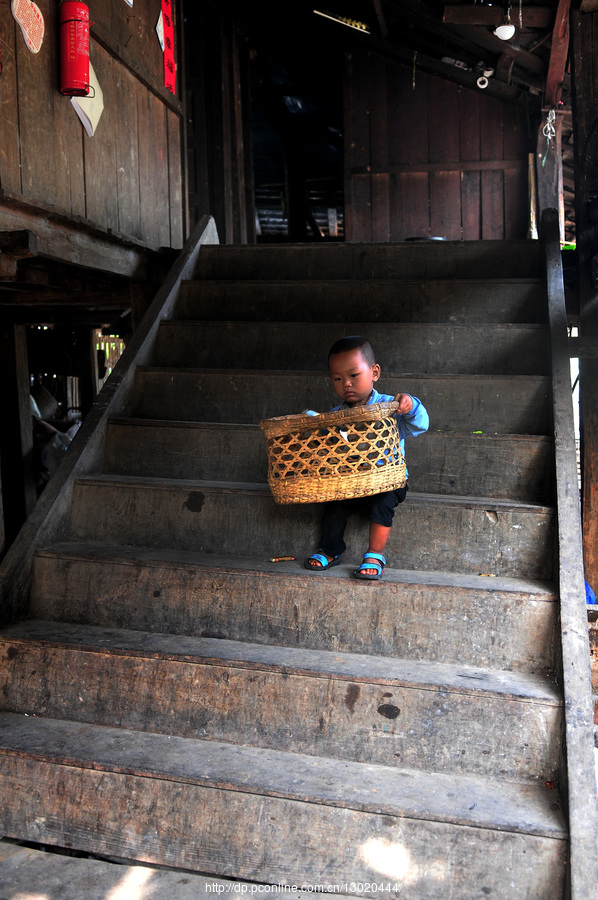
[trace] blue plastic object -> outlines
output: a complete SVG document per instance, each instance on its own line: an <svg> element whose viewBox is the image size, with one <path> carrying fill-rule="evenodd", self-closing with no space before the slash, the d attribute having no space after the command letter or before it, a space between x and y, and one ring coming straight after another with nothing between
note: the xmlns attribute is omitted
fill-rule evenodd
<svg viewBox="0 0 598 900"><path fill-rule="evenodd" d="M586 599L586 603L592 605L596 605L597 602L595 593L586 580L585 585Z"/></svg>

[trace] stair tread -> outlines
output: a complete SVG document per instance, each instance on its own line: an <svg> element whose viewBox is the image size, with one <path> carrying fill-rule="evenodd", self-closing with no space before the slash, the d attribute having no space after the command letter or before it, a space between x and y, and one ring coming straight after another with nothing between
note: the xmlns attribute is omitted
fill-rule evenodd
<svg viewBox="0 0 598 900"><path fill-rule="evenodd" d="M556 792L544 786L513 783L500 783L488 778L422 772L411 769L393 769L383 766L224 743L133 731L125 729L2 713L0 717L0 754L43 760L65 766L115 772L236 792L256 794L355 810L561 839L567 835Z"/></svg>
<svg viewBox="0 0 598 900"><path fill-rule="evenodd" d="M493 696L498 699L556 706L562 706L562 699L556 685L546 677L524 673L492 670L472 666L422 661L325 650L315 650L220 639L138 631L41 620L28 620L0 631L0 643L19 644L38 643L69 646L92 652L133 655L139 657L160 658L231 667L340 680L355 683L389 685L459 694Z"/></svg>
<svg viewBox="0 0 598 900"><path fill-rule="evenodd" d="M489 284L536 284L543 287L546 281L540 277L508 277L490 276L486 279L451 277L447 279L430 277L384 278L368 278L368 284L375 284L386 285L393 284L402 285L406 284L437 283L444 285L448 282L452 284L464 284L470 286L477 284L484 287ZM204 278L183 282L184 285L196 285L200 287L205 285L232 286L247 282L246 278L241 275L237 278L231 277L219 279ZM257 278L251 280L251 284L256 287L260 285L276 285L274 286L306 284L295 279ZM329 278L311 279L306 283L310 286L315 283L355 285L356 278Z"/></svg>
<svg viewBox="0 0 598 900"><path fill-rule="evenodd" d="M157 419L129 416L109 417L108 424L148 428L174 428L202 430L248 430L252 432L261 430L257 423L246 423L199 421L168 419ZM426 441L450 438L458 438L469 437L477 442L492 441L518 442L527 441L538 443L552 443L553 439L550 435L507 433L473 433L469 431L434 431L426 433Z"/></svg>
<svg viewBox="0 0 598 900"><path fill-rule="evenodd" d="M137 367L137 371L171 375L180 373L191 374L205 374L225 376L236 376L243 375L256 377L262 380L269 375L275 375L279 377L305 378L315 375L328 377L328 372L323 368L317 371L311 371L287 369L261 369L161 366L143 365ZM384 379L408 377L426 380L459 381L517 381L550 382L549 375L514 375L434 373L407 372L397 371L384 371Z"/></svg>
<svg viewBox="0 0 598 900"><path fill-rule="evenodd" d="M447 328L469 332L473 330L477 332L487 330L492 332L497 330L508 331L535 331L548 333L548 328L546 324L534 322L528 323L469 323L445 321L417 323L409 322L381 323L364 321L358 322L352 322L351 326L359 333L364 329L372 327L383 327L385 331L403 329L407 330L416 329L424 331L441 328ZM298 327L309 329L318 332L325 328L338 329L338 323L322 321L316 323L309 321L287 321L258 323L254 320L231 320L221 319L216 321L199 317L195 319L183 318L170 318L161 320L161 324L170 327L181 327L185 328L204 327L227 329L243 327L254 327L258 325L267 330L278 328L288 330Z"/></svg>
<svg viewBox="0 0 598 900"><path fill-rule="evenodd" d="M267 572L270 577L288 579L289 574L309 580L313 579L313 574L307 574L300 561L288 561L278 568L262 557L221 555L165 548L161 549L113 545L99 542L80 542L66 541L47 546L37 551L38 555L94 559L110 558L123 564L155 566L168 565L197 567L219 573L225 571L238 573ZM386 567L384 581L413 585L453 586L475 590L483 589L517 593L530 593L547 602L555 602L557 597L554 585L543 580L502 576L489 577L441 571L412 570ZM344 582L347 576L340 565L318 577Z"/></svg>
<svg viewBox="0 0 598 900"><path fill-rule="evenodd" d="M221 491L240 491L271 494L268 485L263 483L218 481L203 481L192 479L172 479L160 477L140 476L104 473L98 473L77 478L77 483L137 486L144 488L159 487L169 489L191 488ZM454 496L410 491L409 496L410 503L416 502L424 504L435 503L442 505L494 510L512 510L538 512L551 512L554 508L545 504L526 501L470 496Z"/></svg>

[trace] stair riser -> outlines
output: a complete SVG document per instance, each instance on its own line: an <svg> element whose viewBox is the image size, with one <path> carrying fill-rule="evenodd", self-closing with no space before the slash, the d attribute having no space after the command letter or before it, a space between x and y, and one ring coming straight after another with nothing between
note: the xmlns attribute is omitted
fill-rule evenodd
<svg viewBox="0 0 598 900"><path fill-rule="evenodd" d="M533 326L380 325L363 324L346 326L324 324L310 325L304 322L283 324L247 323L239 325L166 321L161 324L154 365L205 368L284 369L321 371L325 367L330 347L347 333L365 335L372 344L383 372L405 372L455 374L521 375L545 374L548 370L547 334L544 328Z"/></svg>
<svg viewBox="0 0 598 900"><path fill-rule="evenodd" d="M97 482L91 481L76 483L71 512L70 536L72 540L154 547L168 547L201 552L263 556L267 558L281 555L306 556L317 546L321 511L317 504L277 506L266 491L217 489L204 486L134 486L121 482ZM388 563L402 568L529 577L550 578L552 567L552 516L548 510L534 511L508 508L489 511L433 501L417 500L414 496L398 509L387 547ZM345 538L354 560L367 548L368 522L353 516L349 521Z"/></svg>
<svg viewBox="0 0 598 900"><path fill-rule="evenodd" d="M3 796L7 798L0 820L3 835L76 849L105 856L117 856L169 866L278 885L329 885L331 889L371 898L373 881L387 897L414 900L438 900L438 881L459 885L459 897L473 899L490 892L495 900L511 900L515 896L534 896L549 900L563 897L566 841L383 815L271 797L153 779L6 757L0 775ZM450 847L450 869L446 850Z"/></svg>
<svg viewBox="0 0 598 900"><path fill-rule="evenodd" d="M200 566L101 560L38 554L35 563L31 616L102 626L220 638L268 644L380 655L540 673L554 671L556 604L545 596L489 589L493 579L481 579L483 587L476 589L452 585L393 583L383 580L374 587L351 578L351 568L342 566L321 577L310 575L291 563L273 564L271 572L236 572Z"/></svg>
<svg viewBox="0 0 598 900"><path fill-rule="evenodd" d="M335 405L335 396L327 376L304 373L250 372L203 373L187 370L139 369L136 376L131 415L146 418L189 421L256 423L261 419L298 413L307 408L325 412ZM549 434L550 410L548 380L541 377L524 378L468 376L445 377L404 375L400 377L388 376L377 384L381 392L394 395L401 391L419 397L430 412L431 429L441 431L540 434Z"/></svg>
<svg viewBox="0 0 598 900"><path fill-rule="evenodd" d="M108 473L204 480L264 483L267 479L267 458L263 432L254 426L207 425L198 426L137 421L133 423L115 420L108 425L103 471ZM467 496L480 496L536 502L547 502L551 499L550 466L552 458L552 442L542 438L439 434L432 432L410 445L409 472L411 486L421 492Z"/></svg>
<svg viewBox="0 0 598 900"><path fill-rule="evenodd" d="M433 322L523 323L544 322L546 318L545 288L541 282L437 281L376 282L371 280L349 281L275 282L203 281L183 283L176 313L180 318L222 321L301 322L357 322L363 320L366 309L369 322Z"/></svg>
<svg viewBox="0 0 598 900"><path fill-rule="evenodd" d="M197 271L197 278L222 279L240 278L253 279L371 279L471 279L538 278L543 276L542 245L531 246L529 241L449 241L439 242L365 244L307 245L277 247L259 246L223 246L202 248Z"/></svg>
<svg viewBox="0 0 598 900"><path fill-rule="evenodd" d="M522 780L554 781L558 767L558 744L562 722L559 707L504 698L490 693L486 696L393 682L370 683L326 676L318 677L288 669L269 671L224 662L211 664L100 653L61 647L35 646L10 641L0 644L0 693L2 710L195 738L221 741L390 766Z"/></svg>

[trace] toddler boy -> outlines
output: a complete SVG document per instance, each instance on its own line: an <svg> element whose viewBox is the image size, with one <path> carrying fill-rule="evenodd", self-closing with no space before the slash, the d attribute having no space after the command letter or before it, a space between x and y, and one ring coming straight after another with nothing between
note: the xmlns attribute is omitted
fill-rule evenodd
<svg viewBox="0 0 598 900"><path fill-rule="evenodd" d="M395 400L399 405L396 415L402 451L404 455L404 437L423 434L429 428L429 415L420 400L403 392L395 396L379 393L373 386L380 376L381 370L369 340L360 336L350 336L338 340L329 351L329 373L333 388L342 402L330 411ZM362 564L354 574L359 579L378 580L383 573L386 562L383 554L390 532L396 506L404 501L408 489L406 484L403 488L375 495L326 503L321 524L320 550L305 561L305 567L315 572L321 572L340 563L340 556L345 550L344 533L348 518L352 512L366 512L370 519L369 543Z"/></svg>

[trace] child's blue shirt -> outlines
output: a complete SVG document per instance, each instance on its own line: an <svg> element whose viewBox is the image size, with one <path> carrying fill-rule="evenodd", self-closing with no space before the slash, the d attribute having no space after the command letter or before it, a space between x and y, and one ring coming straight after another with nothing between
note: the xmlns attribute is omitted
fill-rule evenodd
<svg viewBox="0 0 598 900"><path fill-rule="evenodd" d="M410 436L414 437L426 432L429 427L429 414L421 401L416 397L409 395L413 402L412 410L406 414L395 414L397 420L402 454L405 458L405 448L404 441L405 437ZM393 395L381 394L374 388L365 406L385 402L391 402L395 399ZM344 402L330 409L331 412L347 408L351 408Z"/></svg>

